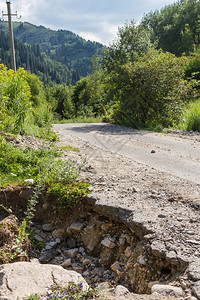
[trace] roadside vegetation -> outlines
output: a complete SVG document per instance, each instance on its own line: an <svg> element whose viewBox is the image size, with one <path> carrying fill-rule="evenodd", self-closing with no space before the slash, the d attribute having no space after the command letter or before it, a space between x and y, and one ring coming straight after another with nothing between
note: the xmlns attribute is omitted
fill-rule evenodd
<svg viewBox="0 0 200 300"><path fill-rule="evenodd" d="M99 297L97 297L97 293L89 286L89 289L84 291L83 288L83 283L81 282L80 284L76 284L72 282L73 283L69 283L67 287L63 287L57 286L57 289L54 291L52 293L49 297L45 298L48 300L55 300L59 299L64 300L76 300L80 299L84 300L89 299L99 299ZM25 300L39 300L42 298L37 294L31 294L31 295L24 298L22 299ZM101 299L103 300L102 296Z"/></svg>
<svg viewBox="0 0 200 300"><path fill-rule="evenodd" d="M133 127L160 131L164 128L173 128L199 131L199 125L200 113L199 109L200 73L200 33L199 29L200 13L200 3L196 0L185 0L165 7L159 11L152 12L144 16L139 25L132 21L119 28L118 37L109 47L103 49L103 56L95 56L93 60L93 73L81 79L73 86L64 84L47 86L45 90L47 102L51 104L54 119L56 123L81 122L109 122Z"/></svg>
<svg viewBox="0 0 200 300"><path fill-rule="evenodd" d="M60 213L69 213L72 208L81 203L90 191L88 189L89 184L79 180L79 175L86 163L85 159L80 163L70 160L64 161L60 158L62 151L79 151L78 149L69 145L62 148L56 147L53 142L58 138L52 130L52 109L45 97L44 86L37 76L28 72L23 69L18 69L15 75L13 70L8 70L2 63L0 66L0 189L9 186L19 185L24 186L28 185L33 187L33 194L28 202L27 209L24 213L24 217L16 231L18 234L16 242L16 248L11 252L1 251L0 256L1 260L6 263L15 261L17 256L22 254L26 257L27 253L22 249L30 233L30 227L35 214L35 208L38 202L40 195L44 189L49 193L54 194L57 208ZM37 149L26 146L20 147L19 142L17 144L17 138L23 135L32 135L41 139ZM11 213L9 209L0 204L0 208L4 210L9 214Z"/></svg>
<svg viewBox="0 0 200 300"><path fill-rule="evenodd" d="M30 105L25 122L21 123L27 106L18 107L16 111L10 99L13 95L9 94L16 88L11 86L9 91L5 89L1 109L1 125L15 133L17 127L21 126L20 133L41 137L56 138L51 131L51 123L92 122L109 122L139 128L154 130L161 130L165 128L174 128L199 131L200 67L200 33L199 29L200 15L200 2L196 0L185 0L166 6L159 11L151 12L143 17L142 21L137 26L134 20L119 28L117 39L107 47L103 49L103 55L95 55L92 60L93 68L93 73L81 78L74 85L68 84L68 81L57 84L58 80L42 83L38 76L27 72L23 73L23 69L19 69L18 73L26 77L25 85L29 84L27 89L24 85L24 94L29 100L25 105ZM13 111L19 117L13 121L14 115L3 117L3 109L5 105L9 106L9 112ZM34 32L38 31L48 39L50 32L44 28L34 28ZM44 43L44 50L51 53L52 48L48 51L48 43ZM35 52L39 51L38 46L34 45ZM17 75L15 82L22 79ZM61 36L65 36L66 32L61 32ZM8 76L13 76L9 69ZM21 24L20 28L28 24Z"/></svg>

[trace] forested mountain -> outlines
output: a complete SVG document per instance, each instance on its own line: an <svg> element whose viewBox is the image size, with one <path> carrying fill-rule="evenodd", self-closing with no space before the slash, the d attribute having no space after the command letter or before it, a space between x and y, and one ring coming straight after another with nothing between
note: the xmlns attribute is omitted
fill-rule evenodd
<svg viewBox="0 0 200 300"><path fill-rule="evenodd" d="M13 22L13 29L15 38L16 58L17 67L21 66L30 71L39 75L44 82L48 82L53 81L57 83L70 83L74 84L81 78L91 73L92 69L91 59L97 52L101 53L103 46L99 43L88 41L69 31L63 30L53 31L55 30L48 29L42 26L36 26L26 22L25 23L19 22ZM8 26L8 22L0 21L0 57L5 64L9 65L9 47Z"/></svg>
<svg viewBox="0 0 200 300"><path fill-rule="evenodd" d="M39 46L25 44L15 38L15 46L16 62L17 68L22 67L27 70L32 72L39 76L41 80L45 83L49 83L53 82L58 83L64 83L68 84L75 83L79 78L76 70L71 70L66 66L49 58L45 53L42 53ZM9 35L0 29L0 56L1 62L8 66L8 68L11 68L10 45Z"/></svg>

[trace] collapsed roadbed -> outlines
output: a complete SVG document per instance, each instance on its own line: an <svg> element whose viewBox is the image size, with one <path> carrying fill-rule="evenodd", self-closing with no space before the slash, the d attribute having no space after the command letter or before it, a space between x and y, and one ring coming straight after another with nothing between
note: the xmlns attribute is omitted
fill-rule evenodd
<svg viewBox="0 0 200 300"><path fill-rule="evenodd" d="M30 257L39 259L41 263L57 264L66 269L73 270L82 274L89 284L96 286L100 283L109 283L113 286L121 284L137 294L121 297L109 294L108 299L165 299L161 294L166 292L168 300L172 294L175 298L191 300L200 299L200 213L200 184L195 182L178 177L168 172L157 169L145 163L141 163L134 160L94 145L78 137L72 136L72 133L63 128L59 133L61 139L56 144L62 150L67 145L78 147L80 151L63 151L62 158L66 160L75 160L79 162L86 158L87 164L79 179L90 182L93 192L83 203L61 217L58 211L55 197L46 194L45 189L39 200L33 226L33 237L37 247L27 241L23 249L30 252ZM11 187L0 191L0 204L12 209L12 214L9 218L4 209L0 209L0 214L2 221L0 225L7 224L8 226L0 226L0 237L1 263L7 262L5 252L12 254L16 250L17 223L23 219L27 206L27 202L31 197L34 187ZM111 126L112 132L108 131L104 132L98 126L94 129L104 137L104 146L115 137L124 136L124 128ZM141 144L146 150L149 156L153 155L156 160L162 159L162 155L157 156L157 152L168 151L174 154L168 148L139 141L135 141L136 145ZM18 137L18 146L27 146L39 148L43 145L40 140L30 137ZM199 147L199 135L186 135L175 137L177 144L180 139L191 145L195 149ZM82 129L90 134L94 127L86 126ZM19 254L16 260L27 260L25 256ZM136 147L131 137L127 137L127 144L131 138L131 146ZM158 135L152 133L155 144ZM153 292L155 296L145 294ZM199 157L195 162L199 163Z"/></svg>
<svg viewBox="0 0 200 300"><path fill-rule="evenodd" d="M124 209L120 207L104 205L105 199L101 199L102 195L93 193L80 205L63 215L59 214L55 196L46 194L44 190L38 202L34 220L33 235L36 242L40 244L42 249L39 250L33 245L31 252L32 257L38 258L41 263L47 263L58 264L69 270L73 270L82 274L88 283L95 286L101 282L107 281L114 285L119 284L127 287L130 291L140 294L150 294L155 284L164 284L179 289L174 291L172 295L179 297L181 296L188 299L193 295L200 300L200 260L197 255L193 255L185 256L185 249L181 252L182 244L179 249L171 250L169 245L173 246L173 238L166 234L165 239L162 231L162 240L159 231L153 230L151 224L138 217L132 210ZM27 203L31 196L33 191L33 187L14 187L5 189L0 192L0 203L12 210L12 213L19 219L23 218L23 213L26 209ZM199 246L198 241L192 240L188 242L194 249L194 243L197 250ZM5 246L4 237L1 232L1 251ZM5 210L1 209L1 219L7 217ZM1 263L3 263L3 258L1 254ZM16 246L12 245L10 251Z"/></svg>

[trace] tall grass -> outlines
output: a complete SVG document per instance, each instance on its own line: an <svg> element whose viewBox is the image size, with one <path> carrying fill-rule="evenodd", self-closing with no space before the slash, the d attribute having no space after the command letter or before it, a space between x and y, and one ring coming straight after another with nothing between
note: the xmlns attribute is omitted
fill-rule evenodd
<svg viewBox="0 0 200 300"><path fill-rule="evenodd" d="M66 119L60 120L54 119L53 122L54 124L58 124L75 123L102 123L103 119L103 117L102 116L99 116L95 117L79 117L70 119Z"/></svg>
<svg viewBox="0 0 200 300"><path fill-rule="evenodd" d="M183 117L183 121L179 124L179 128L183 130L190 131L196 131L200 132L200 97L197 101L193 102L190 103L186 111L184 112Z"/></svg>
<svg viewBox="0 0 200 300"><path fill-rule="evenodd" d="M23 126L23 133L24 135L35 136L35 137L47 139L52 140L56 140L57 138L55 133L53 132L51 122L51 113L47 111L47 106L46 108L45 103L43 106L39 106L35 108L34 109L34 113L31 111L27 112L26 118L24 123Z"/></svg>
<svg viewBox="0 0 200 300"><path fill-rule="evenodd" d="M0 189L4 186L13 185L21 185L25 184L24 180L32 179L35 184L42 178L47 178L46 173L49 173L50 167L52 170L48 176L55 173L55 166L52 168L53 162L60 154L57 150L51 149L46 149L43 147L37 150L32 149L29 147L26 148L16 147L11 144L4 142L0 147Z"/></svg>

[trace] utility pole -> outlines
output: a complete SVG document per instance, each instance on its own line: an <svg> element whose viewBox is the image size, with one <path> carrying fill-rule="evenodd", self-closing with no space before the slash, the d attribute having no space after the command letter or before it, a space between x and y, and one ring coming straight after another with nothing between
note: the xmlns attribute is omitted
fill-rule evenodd
<svg viewBox="0 0 200 300"><path fill-rule="evenodd" d="M7 8L7 14L3 14L3 16L8 16L9 29L10 41L11 57L11 66L15 73L16 73L16 67L15 54L14 41L13 32L12 21L11 16L17 16L16 12L15 14L11 14L11 2L8 0L6 0Z"/></svg>

